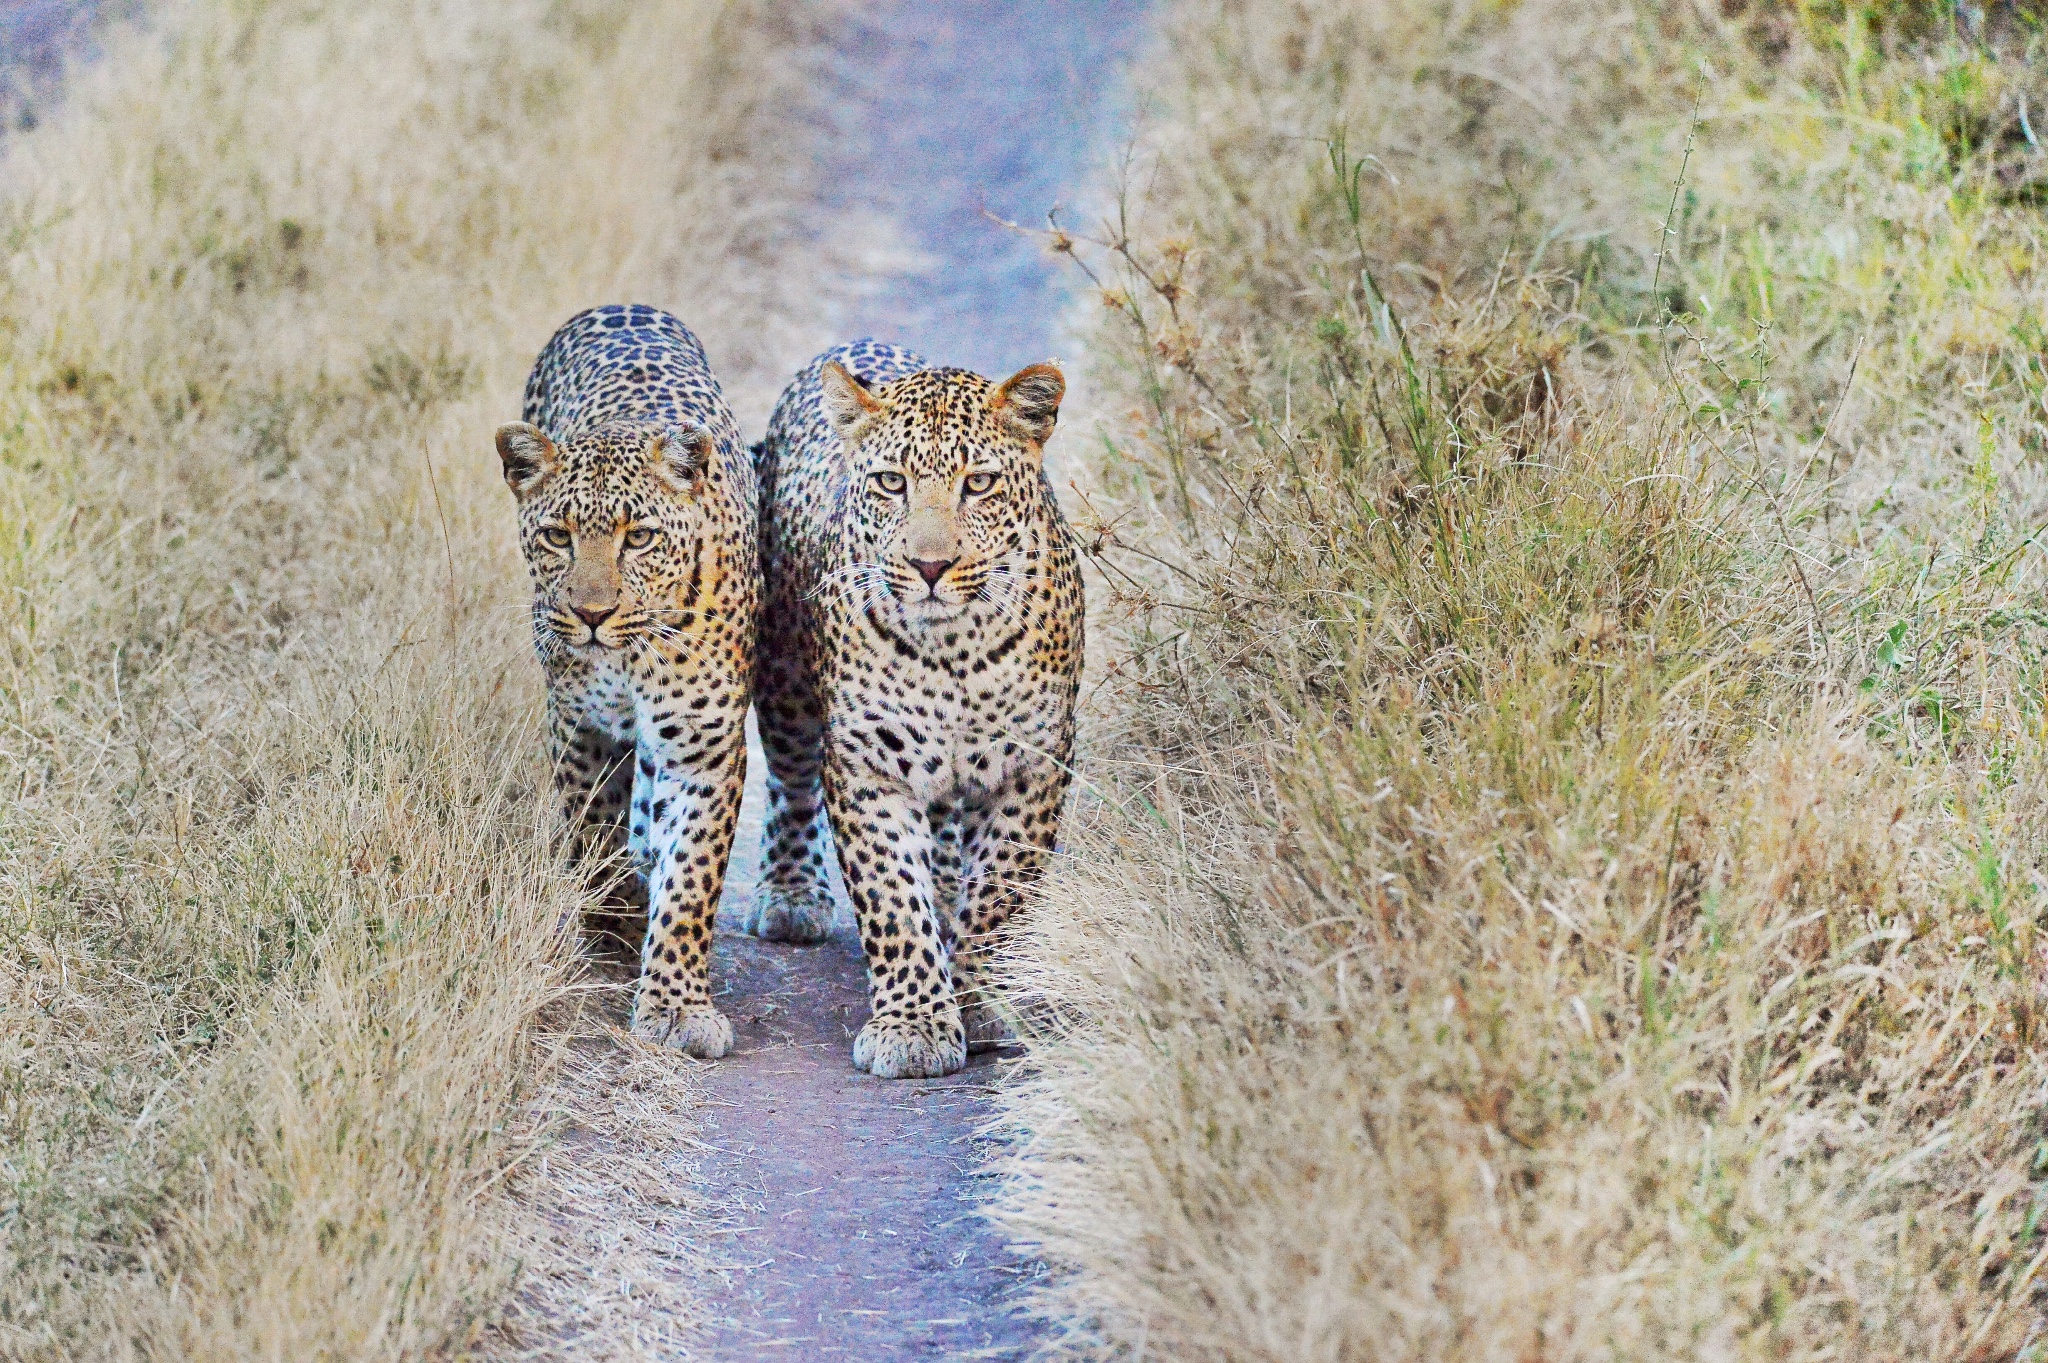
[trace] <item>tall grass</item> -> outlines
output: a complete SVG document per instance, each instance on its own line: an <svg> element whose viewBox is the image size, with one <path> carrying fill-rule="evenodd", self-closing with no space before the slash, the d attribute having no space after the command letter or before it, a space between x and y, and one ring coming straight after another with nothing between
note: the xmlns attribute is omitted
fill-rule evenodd
<svg viewBox="0 0 2048 1363"><path fill-rule="evenodd" d="M1070 1330L1064 1356L1256 1360L2014 1359L2038 1347L2048 1182L2039 980L2048 744L2040 586L2043 283L2037 126L2048 69L2034 15L2022 6L1637 5L1618 0L1376 4L1183 1L1165 14L1123 215L1073 249L1101 288L1094 351L1111 421L1092 489L1102 606L1123 622L1092 701L1098 768L1071 859L1014 972L1032 1008L1032 1071L1007 1106L1018 1146L1004 1215L1063 1271L1042 1305Z"/></svg>
<svg viewBox="0 0 2048 1363"><path fill-rule="evenodd" d="M385 0L348 6L193 0L107 37L103 58L71 76L54 117L5 146L0 207L0 822L0 1356L366 1359L459 1351L499 1314L520 1268L575 1276L576 1238L533 1231L511 1203L578 972L573 928L583 899L549 852L522 568L487 432L515 411L526 366L553 326L582 305L629 297L678 307L752 405L811 338L780 324L807 275L787 259L801 145L776 126L794 85L792 20L715 0L643 5ZM529 1345L563 1344L577 1322L542 1297Z"/></svg>

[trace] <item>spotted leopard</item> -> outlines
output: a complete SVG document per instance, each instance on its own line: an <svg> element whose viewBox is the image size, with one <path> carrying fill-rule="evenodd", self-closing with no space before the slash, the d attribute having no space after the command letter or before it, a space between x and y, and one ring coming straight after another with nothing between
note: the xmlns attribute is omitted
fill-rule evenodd
<svg viewBox="0 0 2048 1363"><path fill-rule="evenodd" d="M517 504L521 544L534 586L532 632L547 681L547 715L557 787L579 857L634 866L646 891L647 913L633 1023L634 1034L704 1057L723 1056L732 1045L732 1027L710 1000L709 963L712 928L734 835L746 767L744 732L760 613L756 472L701 346L680 320L651 306L596 307L566 322L540 354L526 387L522 422L500 428L495 441Z"/></svg>
<svg viewBox="0 0 2048 1363"><path fill-rule="evenodd" d="M959 369L932 368L902 348L863 340L815 359L782 395L756 457L764 495L763 560L768 593L756 701L769 775L763 880L745 927L771 939L817 940L830 926L824 827L828 821L869 969L872 1016L854 1040L854 1064L881 1078L936 1076L961 1068L968 1053L1004 1036L987 981L988 953L1012 915L1030 900L1054 846L1069 778L1083 639L1083 600L1076 553L1041 461L1065 388L1057 367L1034 364L1000 384Z"/></svg>

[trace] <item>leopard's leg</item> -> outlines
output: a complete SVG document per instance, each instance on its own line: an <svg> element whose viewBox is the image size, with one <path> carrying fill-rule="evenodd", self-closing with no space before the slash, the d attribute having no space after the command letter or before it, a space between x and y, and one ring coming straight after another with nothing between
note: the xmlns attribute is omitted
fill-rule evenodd
<svg viewBox="0 0 2048 1363"><path fill-rule="evenodd" d="M632 742L592 727L562 707L549 707L550 744L554 781L573 860L580 862L619 862L627 851L627 809L633 782Z"/></svg>
<svg viewBox="0 0 2048 1363"><path fill-rule="evenodd" d="M962 883L962 836L963 808L957 800L943 799L932 803L926 812L933 839L933 871L934 897L941 932L950 948L956 929Z"/></svg>
<svg viewBox="0 0 2048 1363"><path fill-rule="evenodd" d="M605 891L605 905L593 915L601 932L637 944L645 907L645 891L638 852L630 847L628 812L634 781L633 751L630 742L585 723L565 710L550 707L550 741L555 785L573 860Z"/></svg>
<svg viewBox="0 0 2048 1363"><path fill-rule="evenodd" d="M992 1049L1013 1038L999 1011L989 960L1012 918L1035 898L1056 840L1070 775L1064 765L1045 764L1020 769L1003 785L964 804L962 818L963 880L955 922L954 978L969 1052Z"/></svg>
<svg viewBox="0 0 2048 1363"><path fill-rule="evenodd" d="M727 1055L733 1043L733 1026L712 1004L709 975L713 924L734 838L745 774L746 750L742 730L734 724L732 734L714 748L643 742L638 753L635 818L645 815L647 831L649 911L633 1025L634 1034L704 1059Z"/></svg>
<svg viewBox="0 0 2048 1363"><path fill-rule="evenodd" d="M765 939L803 943L821 942L829 935L835 915L826 864L829 844L822 795L824 712L811 672L794 643L771 638L760 663L756 691L756 718L768 767L761 870L752 901L740 923L742 930Z"/></svg>
<svg viewBox="0 0 2048 1363"><path fill-rule="evenodd" d="M854 1040L853 1063L880 1078L936 1077L958 1070L966 1061L965 1041L953 995L933 881L934 842L925 809L905 787L864 769L844 772L828 757L826 800L843 876L854 908L869 976L872 1016Z"/></svg>

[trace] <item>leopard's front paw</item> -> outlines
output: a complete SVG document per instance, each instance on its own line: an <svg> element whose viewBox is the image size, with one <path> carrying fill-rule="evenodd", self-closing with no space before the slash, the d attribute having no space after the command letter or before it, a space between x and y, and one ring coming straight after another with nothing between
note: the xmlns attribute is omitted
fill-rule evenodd
<svg viewBox="0 0 2048 1363"><path fill-rule="evenodd" d="M766 940L805 944L821 943L829 937L836 910L828 890L822 886L802 891L763 883L757 887L741 922L741 931Z"/></svg>
<svg viewBox="0 0 2048 1363"><path fill-rule="evenodd" d="M727 1055L733 1047L734 1033L731 1022L708 1004L680 1010L643 1006L636 1007L632 1031L637 1038L659 1045L675 1048L697 1058L714 1059Z"/></svg>
<svg viewBox="0 0 2048 1363"><path fill-rule="evenodd" d="M966 1039L956 1010L949 1007L944 1013L913 1016L893 1014L872 1018L861 1030L854 1041L853 1058L856 1067L884 1079L940 1077L963 1068L967 1055Z"/></svg>

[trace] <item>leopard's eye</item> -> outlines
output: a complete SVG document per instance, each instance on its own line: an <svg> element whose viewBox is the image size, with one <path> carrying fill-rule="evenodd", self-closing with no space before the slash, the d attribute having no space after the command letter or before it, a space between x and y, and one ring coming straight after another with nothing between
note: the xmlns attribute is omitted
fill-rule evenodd
<svg viewBox="0 0 2048 1363"><path fill-rule="evenodd" d="M637 527L628 531L624 538L625 548L634 550L641 549L653 544L658 531L647 527Z"/></svg>
<svg viewBox="0 0 2048 1363"><path fill-rule="evenodd" d="M907 479L902 473L892 470L878 471L872 475L872 481L883 493L890 495L900 495L907 489Z"/></svg>
<svg viewBox="0 0 2048 1363"><path fill-rule="evenodd" d="M572 536L567 529L556 526L549 526L542 529L540 533L543 541L550 546L557 548L569 548L572 543Z"/></svg>
<svg viewBox="0 0 2048 1363"><path fill-rule="evenodd" d="M985 494L993 488L997 480L996 475L990 472L976 472L968 475L964 482L965 490L968 494L977 496Z"/></svg>

